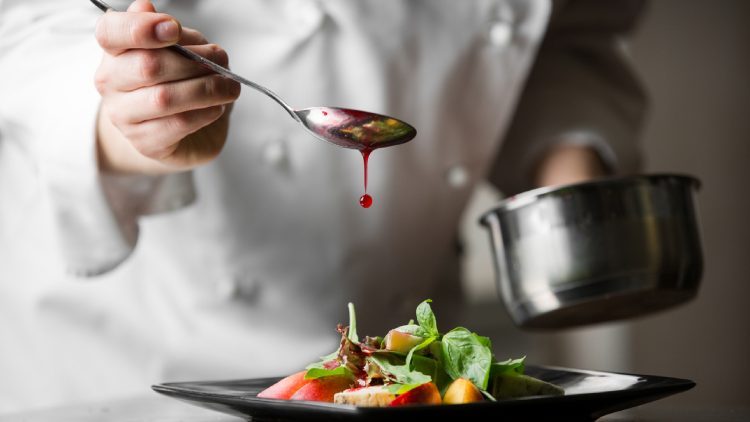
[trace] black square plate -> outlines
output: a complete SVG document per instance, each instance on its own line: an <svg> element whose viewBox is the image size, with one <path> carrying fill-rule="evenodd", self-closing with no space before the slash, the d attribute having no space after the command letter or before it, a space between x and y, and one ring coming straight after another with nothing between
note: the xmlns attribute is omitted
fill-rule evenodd
<svg viewBox="0 0 750 422"><path fill-rule="evenodd" d="M398 420L450 420L595 420L607 414L659 399L694 387L695 383L689 380L646 375L627 374L540 366L527 366L525 372L529 375L559 385L565 389L565 396L538 396L498 401L456 405L419 405L379 408L359 407L326 403L256 398L257 393L281 378L270 378L240 380L167 383L152 386L156 392L203 407L257 421L327 421L331 420L393 422Z"/></svg>

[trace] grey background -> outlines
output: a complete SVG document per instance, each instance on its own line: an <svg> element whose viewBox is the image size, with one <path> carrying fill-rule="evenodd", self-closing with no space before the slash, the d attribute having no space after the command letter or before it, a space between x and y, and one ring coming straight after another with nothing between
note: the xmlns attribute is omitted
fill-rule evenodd
<svg viewBox="0 0 750 422"><path fill-rule="evenodd" d="M681 307L629 322L611 324L550 334L523 333L511 325L496 300L487 236L476 224L477 217L498 198L488 187L481 188L465 217L464 230L468 254L464 265L465 286L473 308L466 317L476 328L490 333L496 353L528 356L529 362L593 369L621 371L686 378L696 381L698 387L659 403L670 406L701 408L750 406L747 384L750 379L750 229L747 218L750 214L750 25L750 2L739 0L653 0L627 47L651 99L651 108L643 136L646 172L675 172L691 174L701 179L703 186L697 196L702 227L705 262L705 270L698 298Z"/></svg>

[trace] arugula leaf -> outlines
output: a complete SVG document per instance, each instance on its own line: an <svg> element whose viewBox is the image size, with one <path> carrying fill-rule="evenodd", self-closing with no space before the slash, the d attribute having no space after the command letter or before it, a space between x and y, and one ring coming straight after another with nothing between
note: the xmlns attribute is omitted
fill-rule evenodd
<svg viewBox="0 0 750 422"><path fill-rule="evenodd" d="M331 375L351 374L353 376L352 372L344 366L341 366L339 362L333 364L331 363L338 360L338 350L328 355L321 357L319 361L306 366L307 371L304 377L306 379L313 379Z"/></svg>
<svg viewBox="0 0 750 422"><path fill-rule="evenodd" d="M339 351L335 351L328 355L321 357L319 361L310 364L305 367L305 369L312 369L314 368L325 369L327 364L330 365L331 361L337 360Z"/></svg>
<svg viewBox="0 0 750 422"><path fill-rule="evenodd" d="M435 316L429 304L432 302L431 299L428 299L419 304L416 310L417 321L419 325L425 330L428 336L435 337L439 337L439 332L437 327L436 320Z"/></svg>
<svg viewBox="0 0 750 422"><path fill-rule="evenodd" d="M356 324L356 315L353 303L349 302L348 304L349 316L349 332L348 337L353 343L358 344L359 340L357 335Z"/></svg>
<svg viewBox="0 0 750 422"><path fill-rule="evenodd" d="M445 370L453 379L462 378L470 380L481 390L486 390L489 378L490 369L492 362L492 353L487 344L487 340L463 327L458 327L443 335L441 343Z"/></svg>

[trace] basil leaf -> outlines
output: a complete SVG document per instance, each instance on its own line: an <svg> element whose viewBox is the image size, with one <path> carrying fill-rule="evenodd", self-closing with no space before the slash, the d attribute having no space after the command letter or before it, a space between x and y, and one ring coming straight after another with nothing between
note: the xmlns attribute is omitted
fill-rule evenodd
<svg viewBox="0 0 750 422"><path fill-rule="evenodd" d="M414 353L427 347L438 338L436 337L429 337L422 342L411 349L408 353L406 357L405 364L410 367Z"/></svg>
<svg viewBox="0 0 750 422"><path fill-rule="evenodd" d="M349 331L348 336L349 340L356 344L360 343L359 342L357 334L356 325L356 316L354 307L353 303L349 302L348 304L349 316Z"/></svg>
<svg viewBox="0 0 750 422"><path fill-rule="evenodd" d="M445 360L442 351L442 342L438 340L430 344L429 348L430 355L433 356L436 362L436 370L432 380L438 388L442 396L444 396L447 389L449 387L453 380L445 371ZM415 357L415 367L417 366L416 362L421 357L417 354Z"/></svg>
<svg viewBox="0 0 750 422"><path fill-rule="evenodd" d="M502 373L510 372L521 375L524 374L525 366L525 356L518 359L509 359L505 361L492 363L490 370L491 376L492 377Z"/></svg>
<svg viewBox="0 0 750 422"><path fill-rule="evenodd" d="M429 304L432 299L428 299L419 304L416 310L417 321L419 325L426 331L429 336L433 337L438 337L439 335L435 316Z"/></svg>
<svg viewBox="0 0 750 422"><path fill-rule="evenodd" d="M406 325L400 326L394 329L400 332L410 334L415 336L422 337L426 338L431 336L420 326L413 324L408 324Z"/></svg>
<svg viewBox="0 0 750 422"><path fill-rule="evenodd" d="M452 330L443 336L441 344L444 361L445 370L453 379L462 378L470 380L481 390L487 390L490 369L492 362L492 352L483 338L463 327L459 327Z"/></svg>
<svg viewBox="0 0 750 422"><path fill-rule="evenodd" d="M438 364L436 360L428 357L419 355L415 355L412 363L410 367L413 371L421 372L422 374L429 375L434 383L435 377L438 368Z"/></svg>
<svg viewBox="0 0 750 422"><path fill-rule="evenodd" d="M481 336L475 333L475 334L480 342L484 345L491 350L492 350L491 339L487 337Z"/></svg>

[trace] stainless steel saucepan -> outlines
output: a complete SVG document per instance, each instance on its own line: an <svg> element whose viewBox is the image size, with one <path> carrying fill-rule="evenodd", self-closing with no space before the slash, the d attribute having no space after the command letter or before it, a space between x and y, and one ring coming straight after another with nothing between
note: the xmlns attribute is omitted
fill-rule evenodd
<svg viewBox="0 0 750 422"><path fill-rule="evenodd" d="M489 230L499 291L511 318L517 326L527 329L551 329L571 327L644 315L688 301L697 294L703 267L702 250L694 195L701 183L691 176L670 174L654 174L608 179L530 191L505 199L482 216L479 222Z"/></svg>

